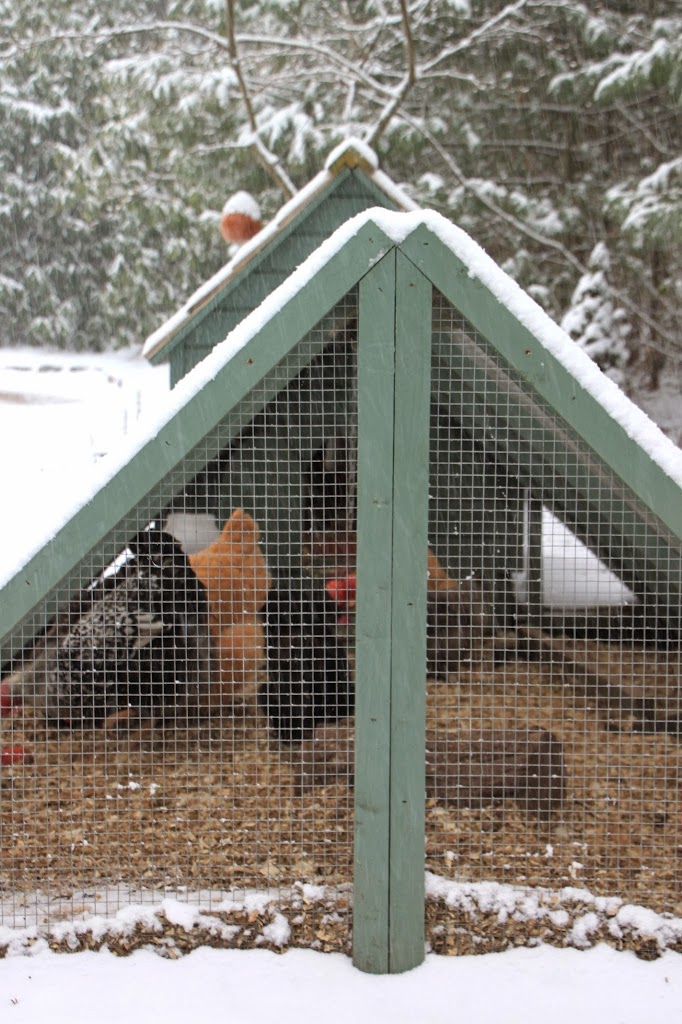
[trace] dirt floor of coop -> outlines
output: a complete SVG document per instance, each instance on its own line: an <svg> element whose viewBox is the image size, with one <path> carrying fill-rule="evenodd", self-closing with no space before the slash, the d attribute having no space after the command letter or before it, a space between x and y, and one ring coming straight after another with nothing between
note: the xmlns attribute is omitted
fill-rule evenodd
<svg viewBox="0 0 682 1024"><path fill-rule="evenodd" d="M312 881L348 881L351 876L352 797L343 787L318 792L307 799L294 799L287 751L279 747L254 709L245 705L188 730L158 729L148 735L122 732L109 738L101 730L69 733L47 732L31 717L11 721L11 735L4 723L1 743L25 743L34 752L34 763L2 769L2 857L0 883L4 889L101 887L121 882L143 886L235 889L275 887L302 878Z"/></svg>
<svg viewBox="0 0 682 1024"><path fill-rule="evenodd" d="M33 763L2 767L0 893L27 892L41 887L55 893L115 886L213 888L234 891L284 888L298 880L342 887L352 880L353 794L342 783L301 795L293 794L295 747L282 747L269 735L266 723L251 704L227 710L192 730L159 729L150 735L48 732L29 715L1 719L1 746L24 744L33 750ZM428 726L453 731L470 721L474 728L535 726L551 729L563 743L569 776L567 801L555 821L538 823L512 803L478 809L456 809L428 800L426 867L437 874L463 881L489 880L557 889L568 885L622 898L664 912L682 914L682 804L679 784L682 747L677 737L658 732L636 733L637 722L604 707L535 664L510 661L500 664L488 659L444 680L428 681ZM679 678L679 660L635 650L619 663L609 647L592 642L585 650L602 671L646 689L654 679L665 694Z"/></svg>
<svg viewBox="0 0 682 1024"><path fill-rule="evenodd" d="M599 681L600 693L576 693L576 678L562 675L559 666L514 663L482 664L447 680L429 683L427 724L437 732L448 731L458 721L490 729L524 725L548 728L563 744L568 776L566 803L550 822L534 821L513 802L477 809L452 809L429 800L427 806L427 867L436 873L460 880L493 880L529 886L586 888L596 894L609 894L662 911L682 914L682 793L680 789L682 738L663 731L641 731L643 722L629 707L605 698L605 687L612 684L616 693L655 704L660 723L671 722L670 715L679 715L680 658L673 655L591 642L581 644L580 657ZM586 685L583 678L577 679L578 688Z"/></svg>

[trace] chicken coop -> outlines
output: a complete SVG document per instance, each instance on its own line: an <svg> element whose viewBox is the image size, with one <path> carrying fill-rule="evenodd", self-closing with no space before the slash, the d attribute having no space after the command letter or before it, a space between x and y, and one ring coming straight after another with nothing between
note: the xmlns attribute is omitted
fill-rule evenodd
<svg viewBox="0 0 682 1024"><path fill-rule="evenodd" d="M680 653L682 566L682 455L471 240L437 214L374 208L343 224L178 380L166 403L48 540L5 581L0 617L3 658L0 950L12 934L47 934L56 948L130 948L150 943L173 956L199 942L280 949L292 944L351 952L360 969L402 971L420 962L426 949L452 954L547 941L578 946L604 940L654 956L662 943L682 949ZM632 903L648 908L645 930L625 911ZM551 558L555 587L551 602L544 583Z"/></svg>

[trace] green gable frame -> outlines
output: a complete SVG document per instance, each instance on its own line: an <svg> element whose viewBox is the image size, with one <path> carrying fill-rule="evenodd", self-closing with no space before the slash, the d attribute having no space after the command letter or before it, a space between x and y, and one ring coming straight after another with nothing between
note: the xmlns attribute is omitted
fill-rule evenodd
<svg viewBox="0 0 682 1024"><path fill-rule="evenodd" d="M430 229L420 225L400 247L433 284L530 388L521 388L471 343L464 353L455 353L453 345L434 342L436 360L446 365L457 388L469 393L468 426L493 432L500 459L533 483L533 492L640 597L653 597L661 618L671 618L673 633L679 632L682 597L682 491L679 485L660 467L551 352L496 297ZM576 449L571 430L590 447L598 459L588 459ZM496 396L484 413L479 397L484 382L487 397ZM545 412L552 412L571 429L562 430ZM573 500L559 505L559 496L569 494ZM651 545L650 532L653 527L658 541ZM614 484L613 473L625 486Z"/></svg>
<svg viewBox="0 0 682 1024"><path fill-rule="evenodd" d="M21 625L41 603L49 613L80 587L78 569L87 557L105 566L118 552L110 541L113 530L130 522L130 533L136 532L134 510L143 500L146 512L154 510L155 496L164 480L166 494L174 477L181 488L181 464L201 443L203 460L212 458L210 438L222 423L220 445L226 444L225 417L242 427L238 408L253 387L276 377L278 390L312 360L319 350L305 343L305 335L352 288L360 282L360 304L371 311L359 326L358 348L381 365L384 394L392 409L387 420L379 403L387 460L382 478L373 473L373 436L367 430L358 445L359 461L358 539L367 554L363 606L377 630L363 632L356 676L356 715L371 727L357 754L356 870L358 877L358 900L354 915L354 961L361 969L376 973L407 970L421 962L424 955L423 901L424 771L425 723L424 696L412 686L414 665L425 665L426 582L418 567L426 562L426 508L422 508L421 545L410 529L415 499L409 487L393 501L393 377L410 400L420 392L427 397L428 359L422 359L420 376L409 372L418 351L394 374L396 322L396 249L389 237L371 220L346 242L209 381L184 404L159 430L4 588L0 620L0 641L10 649L18 644ZM385 601L393 592L392 524L386 529L386 515L397 523L396 530L408 555L401 571L409 575L395 619ZM359 396L359 415L363 422L377 415L377 397L371 381ZM428 447L428 405L422 400L422 432L416 441L425 485ZM422 312L430 310L431 286L412 268L418 278ZM374 297L384 295L378 334ZM372 533L378 531L385 543L373 551ZM406 618L415 626L417 642L405 630ZM422 337L430 337L430 323L422 316ZM265 385L263 405L274 395ZM387 768L403 765L395 779ZM396 706L390 710L395 676ZM380 480L386 489L374 500ZM412 339L403 336L404 350Z"/></svg>
<svg viewBox="0 0 682 1024"><path fill-rule="evenodd" d="M137 531L136 508L161 512L169 493L183 490L183 463L200 451L201 459L191 462L196 473L244 426L243 404L257 385L262 408L322 350L325 340L310 341L309 332L352 289L358 286L358 601L356 651L355 881L353 939L354 962L365 971L403 971L423 960L425 692L414 678L424 678L426 642L426 582L423 570L428 540L428 471L431 358L447 373L461 398L457 411L465 426L494 435L496 458L539 489L536 494L593 546L595 521L608 541L597 552L640 592L665 602L665 612L678 626L682 570L682 489L560 362L432 228L427 215L412 222L377 210L328 241L324 253L299 270L296 280L242 326L244 345L211 355L212 377L199 369L173 392L169 415L104 485L4 587L0 607L0 641L4 653L26 642L19 629L42 607L49 614L80 588L79 569L87 558L104 567L118 552L113 540L116 527ZM461 341L432 335L432 306L435 287L482 336ZM577 499L574 512L558 503L565 492ZM541 442L551 436L552 464ZM577 438L587 442L589 453L578 447Z"/></svg>
<svg viewBox="0 0 682 1024"><path fill-rule="evenodd" d="M149 440L4 587L0 615L0 647L4 659L15 644L11 640L40 601L49 601L53 608L74 594L81 561L90 556L104 567L118 552L111 539L115 527L130 524L131 536L135 531L134 509L144 499L147 508L162 512L162 503L154 498L164 482L164 492L179 491L184 481L181 464L200 444L205 445L206 461L226 443L224 428L211 453L211 436L230 412L237 432L240 402L277 367L278 371L270 393L264 388L264 402L282 388L282 362L286 360L288 379L293 378L318 353L310 346L297 347L300 340L358 281L394 244L375 224L369 223L326 263L322 269L267 322L236 356L227 363L162 426L157 435Z"/></svg>

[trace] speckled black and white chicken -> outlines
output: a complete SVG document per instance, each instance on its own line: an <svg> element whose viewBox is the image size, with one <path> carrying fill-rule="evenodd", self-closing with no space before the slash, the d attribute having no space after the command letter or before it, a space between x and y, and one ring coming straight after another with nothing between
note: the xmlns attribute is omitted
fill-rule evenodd
<svg viewBox="0 0 682 1024"><path fill-rule="evenodd" d="M170 535L154 527L140 532L128 545L130 557L110 579L103 575L82 595L80 612L47 648L43 673L44 699L47 721L71 727L86 727L124 719L185 718L201 703L209 681L210 642L208 604L203 585L194 574L182 549ZM41 700L39 683L36 702Z"/></svg>

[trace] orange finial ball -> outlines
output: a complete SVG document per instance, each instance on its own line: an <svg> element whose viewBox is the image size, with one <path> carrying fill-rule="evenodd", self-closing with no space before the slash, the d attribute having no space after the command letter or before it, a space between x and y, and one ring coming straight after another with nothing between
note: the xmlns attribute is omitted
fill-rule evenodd
<svg viewBox="0 0 682 1024"><path fill-rule="evenodd" d="M262 226L260 210L257 202L249 193L241 191L236 193L227 201L223 209L220 224L221 234L227 242L240 245L254 237L261 230Z"/></svg>

